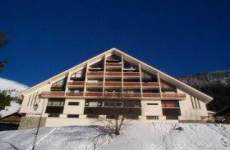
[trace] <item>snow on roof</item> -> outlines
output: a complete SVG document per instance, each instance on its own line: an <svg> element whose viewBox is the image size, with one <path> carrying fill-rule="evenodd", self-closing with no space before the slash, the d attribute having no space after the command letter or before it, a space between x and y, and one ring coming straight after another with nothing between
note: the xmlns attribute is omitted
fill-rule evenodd
<svg viewBox="0 0 230 150"><path fill-rule="evenodd" d="M5 109L0 111L0 118L2 118L10 115L15 113L19 111L20 107L20 104L16 103L18 102L11 101L10 106L6 106Z"/></svg>
<svg viewBox="0 0 230 150"><path fill-rule="evenodd" d="M28 88L29 87L25 85L15 81L6 79L0 77L0 91L6 91L8 95L11 95L11 97L18 97L20 96L20 92ZM5 109L0 111L0 117L5 117L19 111L20 106L21 105L14 101L11 101L10 106L6 106L6 108Z"/></svg>

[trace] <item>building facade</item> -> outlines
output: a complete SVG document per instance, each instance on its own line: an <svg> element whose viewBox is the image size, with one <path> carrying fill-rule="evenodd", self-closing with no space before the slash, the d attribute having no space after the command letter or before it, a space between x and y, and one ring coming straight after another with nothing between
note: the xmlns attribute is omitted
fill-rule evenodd
<svg viewBox="0 0 230 150"><path fill-rule="evenodd" d="M51 78L28 89L22 92L23 100L20 113L25 114L24 121L24 125L31 118L38 118L42 116L44 126L86 125L90 125L97 124L98 118L108 119L112 119L118 115L122 115L128 120L153 121L175 120L188 121L199 121L208 116L206 105L213 98L205 94L166 74L155 68L150 66L139 60L115 48L109 50L82 63Z"/></svg>

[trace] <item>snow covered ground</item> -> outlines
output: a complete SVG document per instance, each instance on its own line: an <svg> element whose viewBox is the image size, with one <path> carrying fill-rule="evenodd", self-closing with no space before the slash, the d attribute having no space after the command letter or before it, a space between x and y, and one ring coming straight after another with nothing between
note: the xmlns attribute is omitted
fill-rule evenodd
<svg viewBox="0 0 230 150"><path fill-rule="evenodd" d="M170 123L147 123L133 122L123 126L120 136L112 136L101 130L101 127L83 127L77 126L71 127L49 128L42 128L37 141L36 150L48 150L52 149L59 150L230 150L230 125L216 124L202 124ZM0 132L0 150L7 150L16 149L23 150L30 150L32 146L33 136L34 130L19 130L17 131L6 131ZM178 130L178 127L182 127L182 130Z"/></svg>

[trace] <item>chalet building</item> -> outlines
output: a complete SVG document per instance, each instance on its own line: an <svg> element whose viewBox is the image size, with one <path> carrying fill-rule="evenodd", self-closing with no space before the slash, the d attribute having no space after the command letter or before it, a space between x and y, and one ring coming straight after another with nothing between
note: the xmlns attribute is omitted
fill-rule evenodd
<svg viewBox="0 0 230 150"><path fill-rule="evenodd" d="M22 125L26 123L26 120L42 117L44 126L86 125L97 124L97 118L112 119L118 114L125 116L126 119L133 119L143 121L151 121L156 120L161 121L168 120L191 121L200 121L208 116L206 106L213 98L178 80L143 62L115 48L109 50L82 63L51 78L32 87L26 90L22 93L24 98L22 104L20 113L26 114Z"/></svg>

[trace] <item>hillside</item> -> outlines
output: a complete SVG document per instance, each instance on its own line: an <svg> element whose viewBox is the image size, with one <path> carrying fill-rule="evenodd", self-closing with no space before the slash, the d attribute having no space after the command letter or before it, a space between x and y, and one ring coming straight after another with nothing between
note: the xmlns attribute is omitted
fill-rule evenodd
<svg viewBox="0 0 230 150"><path fill-rule="evenodd" d="M227 71L220 71L208 73L202 73L189 76L181 77L179 79L184 82L196 88L213 97L215 99L210 103L208 104L208 108L215 111L218 111L228 106L230 106L230 72L229 70Z"/></svg>
<svg viewBox="0 0 230 150"><path fill-rule="evenodd" d="M133 122L124 126L119 136L114 136L107 134L103 128L96 126L83 127L77 126L53 128L42 128L37 141L36 150L48 150L52 149L59 150L130 150L198 150L230 150L230 125L216 124L205 124L161 123L143 123ZM34 130L18 130L16 131L6 131L0 132L0 144L2 150L12 150L10 149L29 150L32 146L33 136ZM178 130L178 126L182 128L182 130Z"/></svg>

